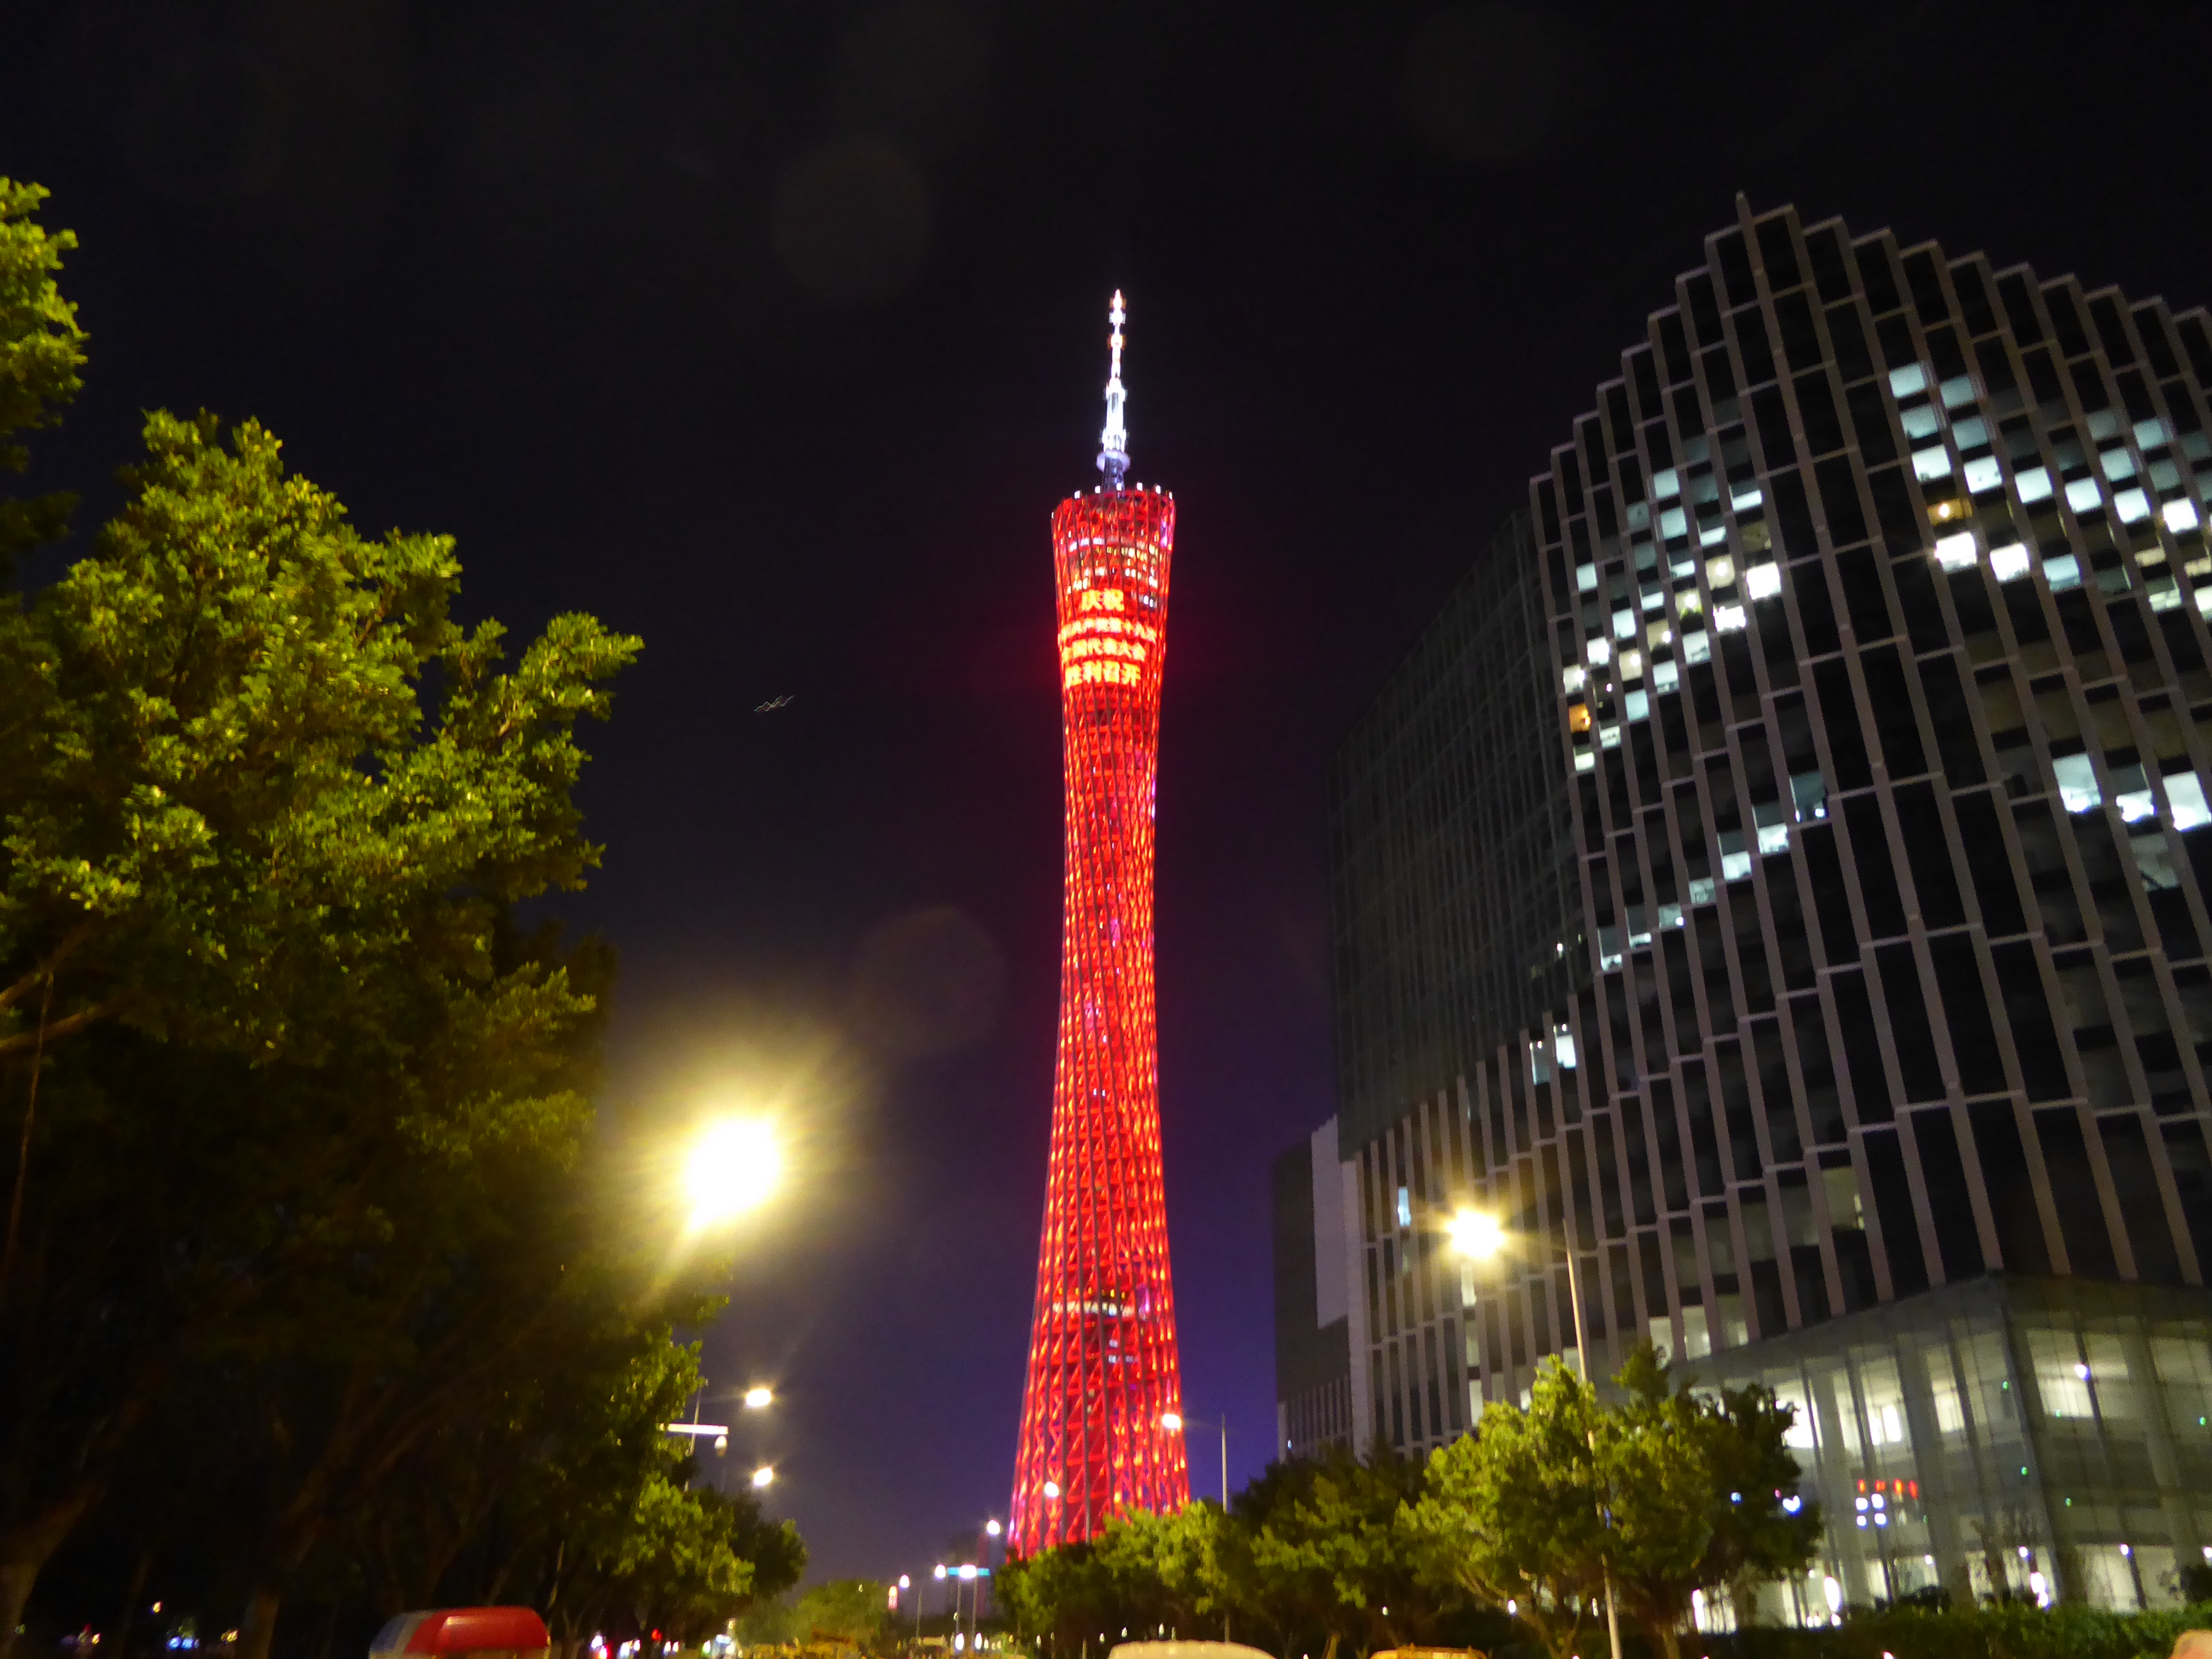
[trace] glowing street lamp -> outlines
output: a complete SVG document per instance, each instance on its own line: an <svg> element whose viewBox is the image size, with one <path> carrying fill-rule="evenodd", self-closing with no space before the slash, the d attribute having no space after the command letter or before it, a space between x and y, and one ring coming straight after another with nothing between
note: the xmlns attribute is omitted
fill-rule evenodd
<svg viewBox="0 0 2212 1659"><path fill-rule="evenodd" d="M765 1385L757 1385L748 1389L743 1397L743 1405L746 1409L756 1410L763 1409L771 1404L775 1397L772 1390Z"/></svg>
<svg viewBox="0 0 2212 1659"><path fill-rule="evenodd" d="M1496 1216L1480 1211L1462 1208L1448 1220L1445 1230L1456 1252L1473 1258L1491 1259L1501 1253L1509 1243L1508 1232ZM1585 1379L1589 1376L1589 1358L1575 1253L1571 1248L1554 1248L1566 1265L1578 1369ZM1611 1659L1622 1659L1616 1601L1609 1571L1604 1576ZM1591 1443L1595 1452L1594 1429Z"/></svg>
<svg viewBox="0 0 2212 1659"><path fill-rule="evenodd" d="M751 1484L757 1489L765 1490L772 1484L775 1477L775 1473L772 1466L763 1465L756 1468L751 1476Z"/></svg>
<svg viewBox="0 0 2212 1659"><path fill-rule="evenodd" d="M697 1139L686 1161L683 1180L696 1225L705 1226L731 1219L757 1206L777 1186L783 1170L783 1153L769 1125L759 1120L725 1120L710 1125Z"/></svg>
<svg viewBox="0 0 2212 1659"><path fill-rule="evenodd" d="M1001 1523L994 1517L988 1521L986 1530L988 1535L994 1538L1000 1536L1003 1530Z"/></svg>
<svg viewBox="0 0 2212 1659"><path fill-rule="evenodd" d="M1221 1502L1224 1516L1228 1510L1225 1417L1212 1423L1185 1419L1178 1413L1171 1410L1163 1413L1159 1419L1160 1428L1170 1434L1181 1433L1185 1428L1212 1429L1218 1431L1220 1443L1221 1479Z"/></svg>

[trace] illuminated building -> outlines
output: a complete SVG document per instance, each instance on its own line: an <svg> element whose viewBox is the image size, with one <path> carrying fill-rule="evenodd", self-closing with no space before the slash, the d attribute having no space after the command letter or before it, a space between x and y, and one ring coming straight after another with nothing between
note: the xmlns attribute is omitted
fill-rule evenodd
<svg viewBox="0 0 2212 1659"><path fill-rule="evenodd" d="M1020 1555L1090 1536L1115 1512L1177 1510L1189 1496L1183 1441L1161 1421L1181 1409L1179 1367L1164 1206L1158 1109L1153 955L1154 816L1160 695L1175 508L1165 491L1124 484L1127 465L1121 360L1124 307L1118 292L1110 308L1112 357L1100 459L1104 486L1061 502L1053 519L1065 765L1065 887L1060 1007L1051 1141L1033 1328L1011 1514L1010 1547Z"/></svg>
<svg viewBox="0 0 2212 1659"><path fill-rule="evenodd" d="M2206 316L1960 255L1741 206L1531 487L1529 510L1470 578L1499 605L1440 616L1340 751L1332 772L1346 1359L1357 1438L1419 1451L1465 1431L1488 1405L1522 1399L1539 1359L1574 1346L1557 1249L1577 1254L1596 1372L1648 1336L1710 1382L1761 1382L1801 1409L1792 1443L1828 1523L1815 1575L1767 1595L1767 1617L1826 1620L1838 1601L2040 1594L2124 1607L2170 1600L2178 1568L2212 1559L2212 557L2203 528L2212 476L2212 327ZM1531 1242L1520 1257L1480 1266L1447 1255L1439 1224L1458 1206L1488 1209ZM1539 742L1535 798L1507 718L1525 704ZM1526 617L1513 641L1473 648L1502 608Z"/></svg>

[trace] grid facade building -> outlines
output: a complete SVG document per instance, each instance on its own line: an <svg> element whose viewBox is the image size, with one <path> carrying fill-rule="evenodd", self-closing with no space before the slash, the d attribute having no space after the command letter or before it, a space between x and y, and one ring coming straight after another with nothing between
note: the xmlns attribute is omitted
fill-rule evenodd
<svg viewBox="0 0 2212 1659"><path fill-rule="evenodd" d="M1538 610L1532 695L1557 787L1565 903L1553 945L1571 976L1510 1032L1470 1024L1457 1054L1408 1045L1395 1105L1353 1108L1371 1008L1399 993L1357 983L1385 954L1338 952L1345 1169L1356 1194L1347 1275L1364 1317L1364 1433L1412 1451L1441 1443L1528 1387L1537 1358L1572 1348L1564 1271L1474 1267L1442 1256L1439 1216L1472 1202L1577 1254L1598 1370L1648 1335L1711 1379L1761 1378L1805 1407L1800 1452L1830 1517L1823 1575L1854 1601L1937 1584L1965 1595L2034 1573L2050 1594L2122 1604L2169 1596L2172 1564L2212 1556L2212 1402L2203 1393L2212 1233L2212 559L2203 528L2212 471L2212 337L2204 315L1987 262L1741 204L1532 486L1527 571ZM1428 799L1403 786L1369 815L1425 823ZM1354 836L1335 838L1340 908ZM1820 1584L1788 1595L1825 1617Z"/></svg>

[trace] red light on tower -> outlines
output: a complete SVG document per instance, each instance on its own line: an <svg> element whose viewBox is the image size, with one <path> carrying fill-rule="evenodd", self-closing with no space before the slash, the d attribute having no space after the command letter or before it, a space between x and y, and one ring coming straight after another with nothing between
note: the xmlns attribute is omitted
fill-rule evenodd
<svg viewBox="0 0 2212 1659"><path fill-rule="evenodd" d="M1180 1377L1164 1206L1158 1110L1153 957L1154 811L1160 693L1175 507L1164 491L1127 488L1121 294L1110 307L1112 361L1100 460L1105 487L1062 501L1053 518L1064 738L1066 830L1061 1000L1047 1198L1010 1530L1010 1548L1021 1555L1092 1535L1114 1512L1180 1510L1189 1498L1183 1439L1161 1421L1180 1409Z"/></svg>

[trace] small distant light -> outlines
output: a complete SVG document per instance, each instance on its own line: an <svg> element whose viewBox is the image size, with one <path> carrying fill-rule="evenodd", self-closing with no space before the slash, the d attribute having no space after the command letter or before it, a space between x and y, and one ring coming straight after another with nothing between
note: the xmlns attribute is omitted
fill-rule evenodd
<svg viewBox="0 0 2212 1659"><path fill-rule="evenodd" d="M2091 1373L2090 1367L2086 1364L2076 1363L2075 1369L2077 1377L2085 1380L2089 1379Z"/></svg>
<svg viewBox="0 0 2212 1659"><path fill-rule="evenodd" d="M1061 1495L1061 1488L1056 1481L1048 1480L1042 1485L1042 1495L1048 1500L1057 1499Z"/></svg>
<svg viewBox="0 0 2212 1659"><path fill-rule="evenodd" d="M768 1386L756 1386L748 1389L743 1398L743 1405L749 1409L762 1409L772 1403L774 1397L773 1392Z"/></svg>
<svg viewBox="0 0 2212 1659"><path fill-rule="evenodd" d="M757 1468L751 1477L751 1484L757 1489L764 1489L770 1486L775 1478L773 1467L764 1465Z"/></svg>
<svg viewBox="0 0 2212 1659"><path fill-rule="evenodd" d="M986 1530L988 1535L994 1537L1000 1536L1003 1529L1000 1522L997 1519L994 1518L988 1522Z"/></svg>

